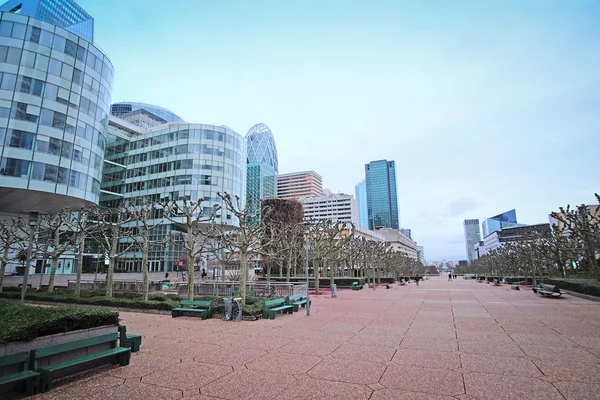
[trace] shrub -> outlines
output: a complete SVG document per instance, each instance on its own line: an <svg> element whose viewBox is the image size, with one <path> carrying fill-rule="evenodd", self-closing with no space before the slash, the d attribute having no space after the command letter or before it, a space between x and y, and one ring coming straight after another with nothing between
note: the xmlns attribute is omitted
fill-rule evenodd
<svg viewBox="0 0 600 400"><path fill-rule="evenodd" d="M544 283L551 284L557 286L561 289L567 290L579 293L593 296L600 297L600 282L593 279L568 279L554 278L552 279L544 279Z"/></svg>
<svg viewBox="0 0 600 400"><path fill-rule="evenodd" d="M87 329L105 325L118 325L119 317L117 312L106 310L89 309L77 307L44 307L25 305L19 303L0 300L0 315L2 315L2 324L0 324L0 343L5 343L23 340L30 340L37 337L83 329Z"/></svg>

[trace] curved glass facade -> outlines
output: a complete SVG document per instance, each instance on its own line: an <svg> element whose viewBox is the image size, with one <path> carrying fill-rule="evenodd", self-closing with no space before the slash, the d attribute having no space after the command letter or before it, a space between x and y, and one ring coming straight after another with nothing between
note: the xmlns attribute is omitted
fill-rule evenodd
<svg viewBox="0 0 600 400"><path fill-rule="evenodd" d="M116 116L120 116L127 113L134 111L141 110L145 110L161 118L167 122L185 122L183 119L171 111L162 107L154 105L144 103L134 102L120 102L114 103L111 107L111 114Z"/></svg>
<svg viewBox="0 0 600 400"><path fill-rule="evenodd" d="M27 208L46 212L67 206L77 206L99 202L100 186L114 70L110 61L101 50L83 38L57 26L32 18L8 12L0 13L0 198L0 207L6 212L23 212L25 205L13 199L28 199Z"/></svg>
<svg viewBox="0 0 600 400"><path fill-rule="evenodd" d="M262 123L258 123L251 127L246 136L247 146L247 164L258 163L264 163L269 165L274 168L276 174L278 174L278 158L277 151L273 135L268 126Z"/></svg>

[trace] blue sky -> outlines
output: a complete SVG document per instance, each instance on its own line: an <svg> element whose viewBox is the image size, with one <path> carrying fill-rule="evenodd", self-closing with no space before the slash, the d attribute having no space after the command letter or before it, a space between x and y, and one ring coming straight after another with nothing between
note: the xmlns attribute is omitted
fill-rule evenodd
<svg viewBox="0 0 600 400"><path fill-rule="evenodd" d="M278 149L280 173L313 169L323 176L324 186L336 192L354 193L354 185L364 178L364 164L374 159L396 160L401 223L425 249L426 259L465 259L462 221L466 218L485 218L516 207L519 223L547 223L549 212L567 204L592 203L600 185L597 163L600 122L600 2L595 0L461 1L225 1L78 0L95 19L95 40L110 56L116 70L112 101L140 101L164 106L190 121L225 124L243 135L255 123L264 122L272 129Z"/></svg>

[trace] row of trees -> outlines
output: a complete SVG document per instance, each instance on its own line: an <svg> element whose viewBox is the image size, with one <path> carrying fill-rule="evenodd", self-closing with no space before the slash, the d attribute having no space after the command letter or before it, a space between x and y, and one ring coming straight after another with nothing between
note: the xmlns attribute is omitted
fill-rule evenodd
<svg viewBox="0 0 600 400"><path fill-rule="evenodd" d="M520 275L535 277L542 277L546 275L557 275L564 278L576 276L600 280L600 207L582 204L573 208L569 206L565 208L561 207L559 212L554 212L550 215L558 222L550 227L547 232L541 232L521 237L518 241L509 242L474 261L463 271L458 272L486 274L497 276ZM596 199L600 205L600 196L595 194Z"/></svg>
<svg viewBox="0 0 600 400"><path fill-rule="evenodd" d="M260 209L252 202L242 203L239 197L218 193L222 205L214 205L206 214L203 198L196 202L186 200L157 203L124 204L117 209L102 211L94 207L76 210L64 209L57 213L43 216L36 227L36 238L33 249L38 258L51 259L48 291L53 291L59 259L68 251L74 251L78 257L75 294L79 295L81 288L81 274L86 245L93 243L107 259L106 296L112 296L114 271L121 257L129 251L140 252L143 275L143 297L148 300L148 262L150 250L155 247L175 246L182 250L187 268L188 298L192 298L196 272L194 267L200 259L215 259L221 266L221 276L225 276L226 266L234 261L239 266L240 294L245 299L245 284L249 274L249 265L259 259L265 262L267 279L271 278L273 265L288 280L299 271L305 271L306 249L315 279L315 290L319 291L319 275L321 271L329 275L330 283L334 283L335 277L350 276L364 276L372 281L383 276L398 276L419 272L423 265L394 250L387 244L366 239L357 235L353 226L327 220L303 221L302 205L294 200L271 199L261 202ZM0 270L0 292L4 274L10 255L18 254L27 248L30 227L22 218L0 221L0 242L3 246ZM156 228L168 220L179 234L166 236L154 233ZM219 213L224 213L239 222L236 227L219 222ZM373 265L377 267L377 276L373 275Z"/></svg>

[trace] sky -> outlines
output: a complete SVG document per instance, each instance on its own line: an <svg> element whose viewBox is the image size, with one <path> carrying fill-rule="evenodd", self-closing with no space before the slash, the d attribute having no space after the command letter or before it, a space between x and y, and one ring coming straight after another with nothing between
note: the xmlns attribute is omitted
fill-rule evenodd
<svg viewBox="0 0 600 400"><path fill-rule="evenodd" d="M515 207L519 223L531 224L548 222L548 214L562 206L595 202L594 193L599 192L598 153L600 122L600 0L342 1L229 1L77 0L95 19L95 41L108 55L116 69L112 101L138 101L164 106L188 121L227 125L243 136L254 123L263 122L272 129L278 150L280 173L313 170L322 175L324 188L354 195L354 186L364 178L364 165L375 159L396 160L400 226L412 229L413 239L425 248L425 260L466 259L463 219L491 217Z"/></svg>

